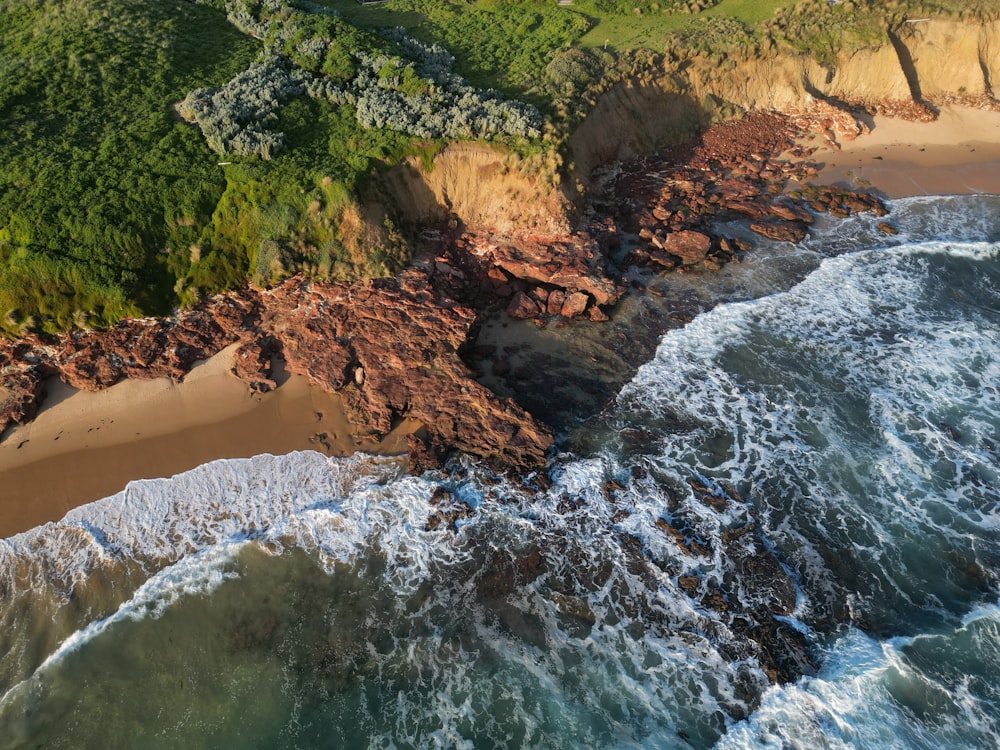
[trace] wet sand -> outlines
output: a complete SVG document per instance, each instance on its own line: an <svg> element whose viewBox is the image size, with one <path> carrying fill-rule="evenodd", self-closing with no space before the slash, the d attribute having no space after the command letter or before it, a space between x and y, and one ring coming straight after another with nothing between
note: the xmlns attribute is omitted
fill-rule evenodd
<svg viewBox="0 0 1000 750"><path fill-rule="evenodd" d="M79 392L54 379L47 383L49 395L34 422L8 431L0 442L0 539L62 517L69 509L120 491L133 479L171 476L215 459L247 457L264 453L280 454L309 449L332 455L348 455L359 450L390 455L406 452L406 434L420 429L418 422L405 421L379 442L348 422L340 398L309 384L305 377L285 374L279 387L271 393L251 395L244 384L229 374L232 348L195 367L183 382L177 385L166 379L126 381L97 393Z"/></svg>
<svg viewBox="0 0 1000 750"><path fill-rule="evenodd" d="M873 187L890 198L930 195L1000 193L1000 113L955 106L942 108L939 119L931 123L916 123L875 116L871 132L852 141L841 141L841 150L822 148L810 158L824 166L813 182L820 184L839 184L857 189Z"/></svg>

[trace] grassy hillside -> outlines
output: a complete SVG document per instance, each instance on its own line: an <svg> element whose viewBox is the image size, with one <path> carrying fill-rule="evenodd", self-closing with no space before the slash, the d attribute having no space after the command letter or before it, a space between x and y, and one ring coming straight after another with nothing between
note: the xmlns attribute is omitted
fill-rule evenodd
<svg viewBox="0 0 1000 750"><path fill-rule="evenodd" d="M821 59L840 45L868 45L904 13L997 13L996 0L854 0L830 7L825 0L578 0L567 6L548 0L393 0L368 6L347 0L0 0L0 324L0 333L110 324L124 315L162 312L253 278L261 283L298 270L339 278L392 272L407 258L407 246L389 218L373 215L357 199L371 173L409 154L431 155L446 139L485 139L528 154L558 147L603 87L648 65L660 54L717 54L737 45L743 55L785 49L808 51Z"/></svg>
<svg viewBox="0 0 1000 750"><path fill-rule="evenodd" d="M0 325L9 330L35 325L58 329L75 322L107 323L138 309L161 309L171 294L165 247L189 247L210 215L225 186L225 177L198 132L178 122L170 107L192 87L205 80L230 76L256 55L257 43L234 30L217 11L176 0L148 3L141 0L45 0L35 3L0 0L0 117L5 125L0 141Z"/></svg>

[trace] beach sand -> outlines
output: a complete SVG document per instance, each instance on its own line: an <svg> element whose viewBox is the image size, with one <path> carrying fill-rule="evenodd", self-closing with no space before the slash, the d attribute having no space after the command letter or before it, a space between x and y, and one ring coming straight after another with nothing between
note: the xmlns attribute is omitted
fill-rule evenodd
<svg viewBox="0 0 1000 750"><path fill-rule="evenodd" d="M852 141L842 141L840 151L824 147L812 156L811 160L823 165L818 176L811 181L817 184L837 184L857 189L874 188L889 198L929 195L1000 193L1000 113L957 106L943 107L937 122L917 123L877 116L870 124L871 132Z"/></svg>
<svg viewBox="0 0 1000 750"><path fill-rule="evenodd" d="M133 479L171 476L212 460L312 449L331 455L347 455L360 451L392 455L406 452L406 435L421 428L417 422L404 421L381 441L373 440L348 422L340 398L311 385L305 377L283 373L278 379L281 385L271 393L251 395L245 384L230 374L233 346L194 368L182 383L176 384L167 379L123 381L101 392L79 392L52 378L46 385L49 393L37 418L31 423L9 430L0 443L0 539L46 522L61 519L70 508L119 492Z"/></svg>

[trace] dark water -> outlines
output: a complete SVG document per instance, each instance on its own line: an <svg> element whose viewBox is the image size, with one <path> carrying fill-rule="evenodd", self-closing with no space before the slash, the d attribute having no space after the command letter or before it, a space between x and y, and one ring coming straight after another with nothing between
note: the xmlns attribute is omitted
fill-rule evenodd
<svg viewBox="0 0 1000 750"><path fill-rule="evenodd" d="M545 480L511 485L469 463L449 476L406 477L393 459L330 459L314 453L216 462L170 480L138 482L116 497L74 511L65 519L0 543L0 747L573 747L975 748L997 746L1000 734L1000 198L897 201L893 217L905 232L887 248L866 218L834 225L798 251L775 245L735 276L722 277L733 300L664 337L655 355L592 425L593 455L557 455ZM427 529L442 507L456 511Z"/></svg>

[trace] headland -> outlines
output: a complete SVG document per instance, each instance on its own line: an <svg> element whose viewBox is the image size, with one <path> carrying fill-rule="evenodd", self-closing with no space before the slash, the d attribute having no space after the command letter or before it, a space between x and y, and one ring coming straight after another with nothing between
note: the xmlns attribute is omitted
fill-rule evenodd
<svg viewBox="0 0 1000 750"><path fill-rule="evenodd" d="M925 194L1000 193L1000 112L991 85L1000 73L1000 22L949 17L913 24L896 18L888 36L822 57L775 47L774 36L795 22L779 14L767 33L725 51L682 48L616 75L607 85L586 87L587 112L563 117L573 127L542 155L474 141L439 143L426 153L404 155L372 179L362 200L344 202L324 176L286 248L266 239L254 247L254 282L222 294L204 295L192 283L209 260L207 246L181 248L192 269L176 285L184 305L169 317L126 318L112 326L91 329L86 315L68 332L53 332L16 309L4 321L19 333L0 344L4 391L0 411L0 466L6 486L0 536L60 517L66 509L121 489L132 479L168 475L213 459L310 448L337 455L359 450L409 454L413 471L436 466L454 449L515 472L543 468L554 430L517 404L485 387L526 373L476 338L484 325L514 319L538 326L602 325L623 297L645 288L642 278L664 273L707 274L751 251L753 244L715 229L720 220L743 219L758 236L794 243L807 235L814 213L884 212L882 199ZM398 241L400 227L415 237L411 261L393 277L335 281L281 260L317 250L312 243L335 222L341 249L362 266L372 259L357 254ZM211 140L212 113L194 91L183 108ZM174 229L185 238L195 220L179 216Z"/></svg>

